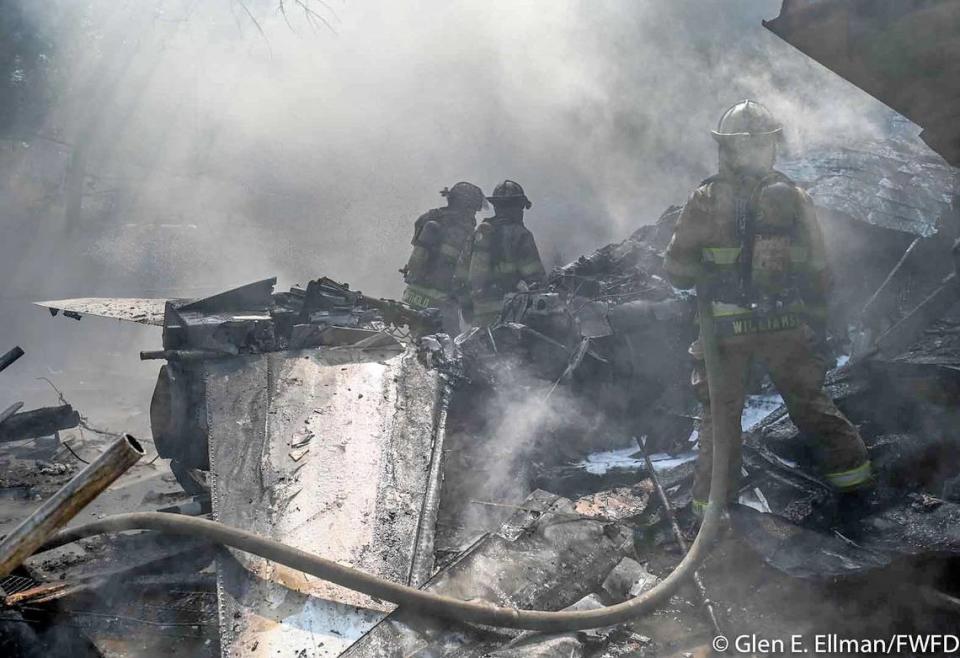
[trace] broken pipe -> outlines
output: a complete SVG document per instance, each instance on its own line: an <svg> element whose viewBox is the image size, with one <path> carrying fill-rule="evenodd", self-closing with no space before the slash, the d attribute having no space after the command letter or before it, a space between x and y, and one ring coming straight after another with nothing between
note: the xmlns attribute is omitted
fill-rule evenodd
<svg viewBox="0 0 960 658"><path fill-rule="evenodd" d="M53 533L64 525L142 457L144 452L139 443L130 434L126 434L108 447L99 457L89 464L11 532L0 545L0 577L8 575L49 538Z"/></svg>

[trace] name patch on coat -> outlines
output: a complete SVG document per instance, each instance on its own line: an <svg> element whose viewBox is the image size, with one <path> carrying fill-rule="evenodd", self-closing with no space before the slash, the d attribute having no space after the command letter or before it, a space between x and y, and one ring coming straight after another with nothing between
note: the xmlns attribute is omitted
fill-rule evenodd
<svg viewBox="0 0 960 658"><path fill-rule="evenodd" d="M800 328L804 320L800 314L792 312L765 316L745 316L741 318L721 318L714 320L718 336L741 336Z"/></svg>

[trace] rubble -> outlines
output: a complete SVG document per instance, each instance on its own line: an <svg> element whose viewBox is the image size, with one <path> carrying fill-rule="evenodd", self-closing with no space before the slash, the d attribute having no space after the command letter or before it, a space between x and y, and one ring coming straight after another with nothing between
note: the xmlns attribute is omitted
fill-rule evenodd
<svg viewBox="0 0 960 658"><path fill-rule="evenodd" d="M61 475L70 472L72 469L70 465L65 464L58 462L37 462L37 467L41 474L48 475Z"/></svg>
<svg viewBox="0 0 960 658"><path fill-rule="evenodd" d="M839 534L830 535L814 531L795 525L775 514L765 514L744 506L734 506L730 512L732 526L756 554L772 567L794 578L832 579L849 576L889 566L891 562L889 556L870 550Z"/></svg>
<svg viewBox="0 0 960 658"><path fill-rule="evenodd" d="M37 584L17 582L16 576L0 580L0 584L7 594L5 605L37 605L61 599L93 596L103 600L122 599L131 592L149 588L161 589L169 585L213 589L216 575L206 570L215 556L216 548L207 542L190 538L173 536L161 538L142 534L113 538L109 547L104 545L89 560L72 567L53 583ZM13 585L7 584L11 580L15 581Z"/></svg>
<svg viewBox="0 0 960 658"><path fill-rule="evenodd" d="M0 426L2 426L2 423L12 416L24 406L24 402L15 402L4 410L3 412L0 412Z"/></svg>
<svg viewBox="0 0 960 658"><path fill-rule="evenodd" d="M624 558L608 575L601 585L607 604L615 604L640 595L653 588L661 580L656 576L649 573L641 564L630 558Z"/></svg>
<svg viewBox="0 0 960 658"><path fill-rule="evenodd" d="M145 452L132 436L126 435L118 439L93 462L80 472L6 536L0 544L0 576L7 576L48 539L53 533L76 515L93 499L141 458Z"/></svg>
<svg viewBox="0 0 960 658"><path fill-rule="evenodd" d="M646 509L650 499L652 486L647 479L631 487L620 487L598 492L592 495L581 497L575 501L575 509L578 514L615 521L626 520L640 516Z"/></svg>
<svg viewBox="0 0 960 658"><path fill-rule="evenodd" d="M583 645L577 638L575 634L569 633L544 637L531 637L511 644L502 649L485 654L492 657L505 658L509 656L516 656L520 658L580 658L585 655Z"/></svg>
<svg viewBox="0 0 960 658"><path fill-rule="evenodd" d="M598 590L602 582L632 544L632 536L617 524L569 517L575 510L571 501L543 491L532 493L495 533L482 538L426 584L425 589L467 600L478 599L499 605L530 609L561 609L576 603L585 596ZM466 656L480 656L495 650L504 650L516 635L464 625L456 625L422 617L414 610L399 608L342 655L351 658L385 656L457 648ZM557 642L568 649L575 649L580 644L554 638L546 642L552 648Z"/></svg>

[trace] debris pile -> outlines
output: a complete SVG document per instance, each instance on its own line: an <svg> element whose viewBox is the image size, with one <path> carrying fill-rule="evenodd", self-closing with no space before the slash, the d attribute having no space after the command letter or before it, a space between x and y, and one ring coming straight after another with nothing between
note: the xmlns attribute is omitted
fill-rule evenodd
<svg viewBox="0 0 960 658"><path fill-rule="evenodd" d="M731 512L732 532L720 554L741 547L762 560L779 593L805 587L791 579L813 579L815 589L835 578L887 579L886 587L906 586L927 571L950 572L954 567L954 526L960 478L955 458L960 354L960 289L956 285L960 226L955 199L957 172L918 146L901 121L893 121L889 140L810 154L781 167L811 192L826 234L835 284L829 345L838 366L827 374L828 391L864 435L878 479L877 489L855 510L841 509L833 489L819 479L810 450L761 370L756 371L743 421L746 438L740 505ZM637 437L648 436L647 443L669 465L661 474L670 504L685 513L693 471L685 457L695 441L697 405L687 387L693 304L687 295L668 286L662 276L662 256L680 209L674 207L621 243L610 245L555 271L544 288L509 295L498 325L460 337L474 400L482 400L486 388L512 399L527 396L542 406L552 396L571 395L550 411L561 416L572 403L575 410L563 429L517 445L531 467L513 472L526 486L498 487L476 445L497 446L492 434L506 431L502 421L487 427L474 419L463 420L468 436L451 435L449 469L484 474L458 484L485 501L486 515L466 514L455 486L447 489L440 521L474 519L476 528L489 530L504 518L491 512L537 487L565 495L590 495L594 501L611 499L649 475ZM916 609L899 620L905 629L935 628L944 606L928 604L957 594L959 584L945 579L936 586L949 591L918 594ZM675 543L664 514L650 509L624 522L660 550ZM754 606L724 611L725 623L756 629L758 617L780 625L794 607L775 600L762 616ZM837 624L805 610L814 626L835 631ZM438 536L451 538L451 552L465 533L438 528ZM857 618L864 624L892 611L874 610ZM511 408L500 404L492 418L502 419ZM720 580L708 563L705 581ZM838 598L857 600L853 589ZM602 434L604 450L591 442ZM805 593L811 601L827 595ZM732 582L711 586L730 590ZM523 367L530 378L517 377Z"/></svg>
<svg viewBox="0 0 960 658"><path fill-rule="evenodd" d="M690 496L700 408L688 384L696 299L666 283L661 260L681 209L671 206L655 223L552 272L543 286L507 295L498 323L451 338L435 332L435 318L323 278L278 294L271 279L199 300L62 300L43 304L76 315L91 313L163 325L163 349L142 357L164 359L151 410L154 441L184 490L141 494L139 505L174 513L204 515L393 580L442 594L520 608L583 609L614 604L648 591L680 562L690 538ZM837 284L829 346L838 365L827 374L828 392L863 432L878 478L877 489L851 513L816 474L808 446L760 369L753 374L745 417L744 475L726 535L695 577L655 614L616 628L553 634L517 632L438 621L240 552L149 534L87 541L56 558L37 556L3 582L6 611L38 629L79 624L90 655L132 633L133 622L159 631L150 648L188 646L192 655L430 656L664 656L701 651L718 632L776 637L823 632L864 636L935 629L958 611L950 604L960 587L952 578L960 553L960 469L955 462L960 394L960 289L956 285L956 172L917 148L899 126L886 141L809 154L782 167L809 190L818 207ZM40 425L15 408L0 421L2 448L19 449L26 433L49 435L82 421L70 406L45 411ZM71 476L49 452L38 475L62 483ZM915 594L899 607L876 604L903 590ZM128 636L122 653L137 653Z"/></svg>

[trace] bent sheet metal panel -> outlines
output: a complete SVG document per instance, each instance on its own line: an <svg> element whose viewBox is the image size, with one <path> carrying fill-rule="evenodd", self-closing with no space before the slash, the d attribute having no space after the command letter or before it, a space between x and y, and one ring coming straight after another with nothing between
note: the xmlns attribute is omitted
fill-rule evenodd
<svg viewBox="0 0 960 658"><path fill-rule="evenodd" d="M214 518L228 525L243 528L322 556L405 584L423 560L432 560L431 541L436 518L435 503L423 505L441 472L431 464L442 455L442 432L437 431L440 377L420 364L412 350L339 348L258 355L205 364ZM336 656L381 619L393 606L238 551L218 564L222 656Z"/></svg>
<svg viewBox="0 0 960 658"><path fill-rule="evenodd" d="M57 312L62 311L126 321L155 326L162 326L165 306L168 301L181 301L177 300L146 298L76 298L72 299L53 300L34 302L34 304Z"/></svg>

